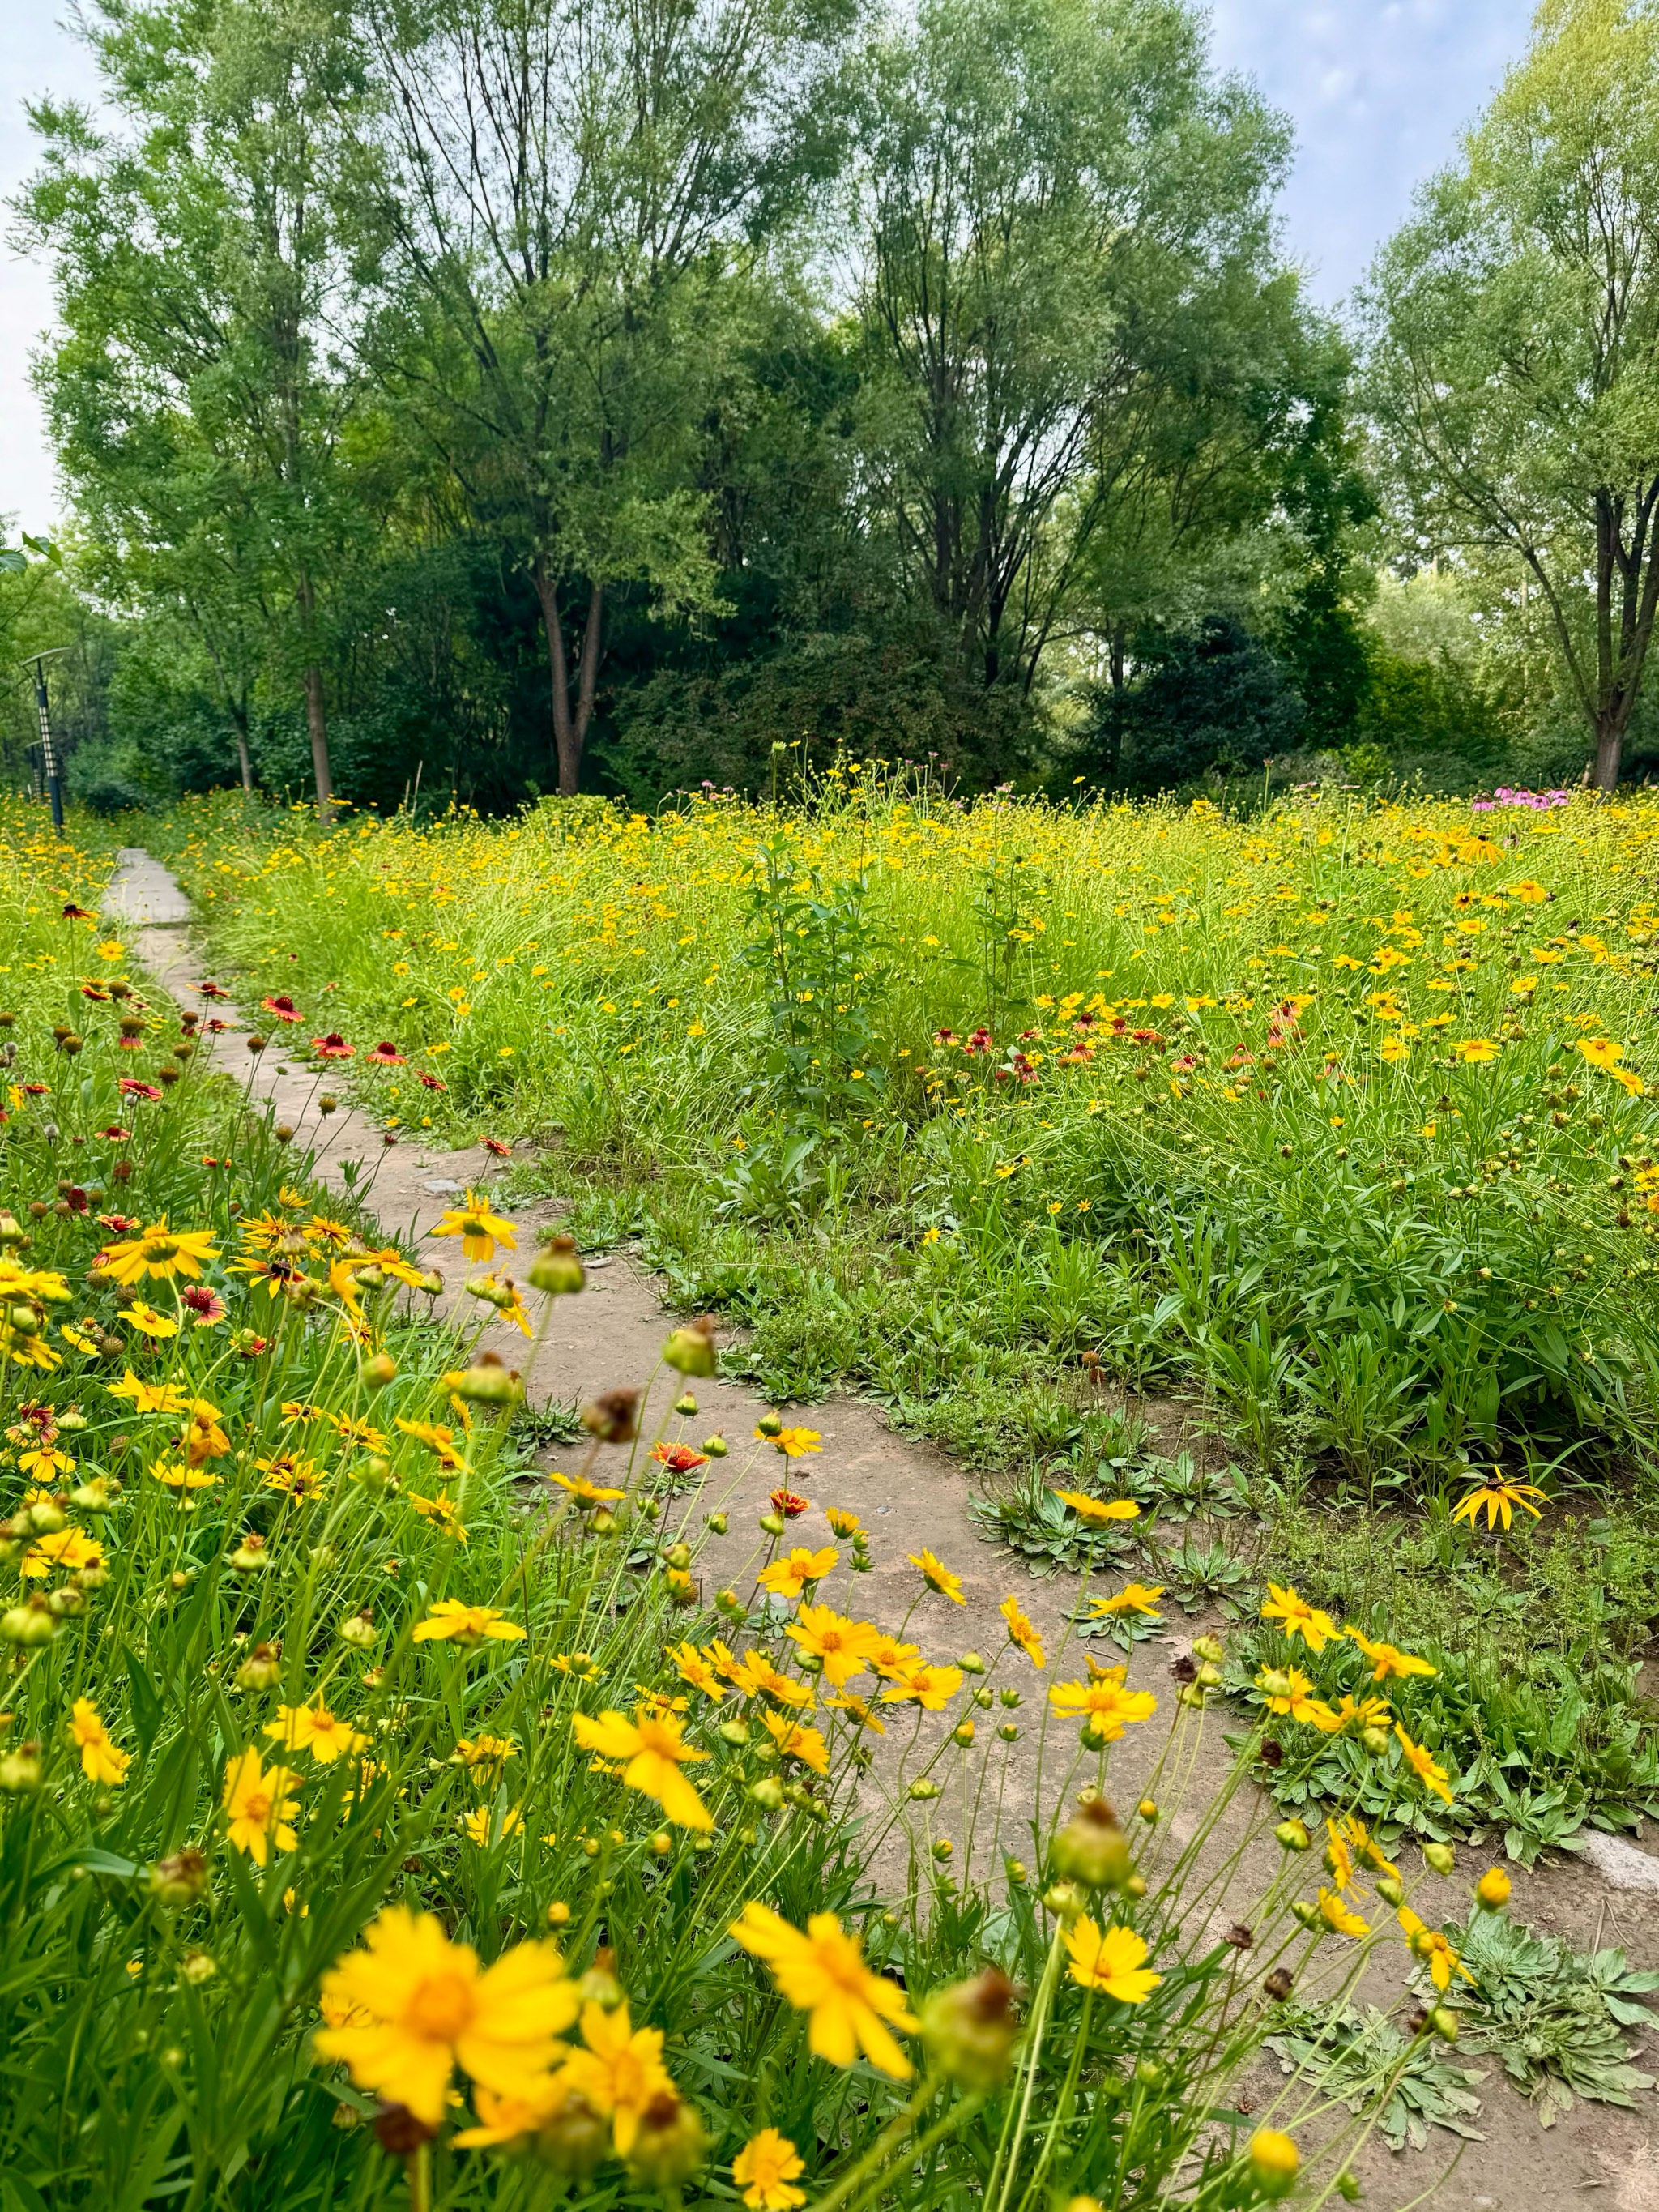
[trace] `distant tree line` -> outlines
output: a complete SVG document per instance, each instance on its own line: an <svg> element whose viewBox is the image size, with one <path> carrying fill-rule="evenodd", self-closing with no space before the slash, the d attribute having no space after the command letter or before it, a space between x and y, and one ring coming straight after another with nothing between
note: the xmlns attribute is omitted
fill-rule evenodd
<svg viewBox="0 0 1659 2212"><path fill-rule="evenodd" d="M757 786L842 753L917 760L963 787L1162 788L1329 776L1440 787L1642 772L1659 749L1642 688L1659 587L1659 13L1653 0L1546 0L1528 54L1376 264L1347 331L1310 304L1275 219L1291 148L1285 120L1208 58L1204 18L1182 0L933 0L901 15L833 0L92 0L82 21L104 86L97 109L39 100L40 168L13 207L15 237L51 264L59 317L37 368L68 502L58 544L0 568L0 653L58 647L53 695L81 794L110 806L220 781L391 806L415 792L501 809L538 793ZM16 690L0 708L14 768L31 722Z"/></svg>

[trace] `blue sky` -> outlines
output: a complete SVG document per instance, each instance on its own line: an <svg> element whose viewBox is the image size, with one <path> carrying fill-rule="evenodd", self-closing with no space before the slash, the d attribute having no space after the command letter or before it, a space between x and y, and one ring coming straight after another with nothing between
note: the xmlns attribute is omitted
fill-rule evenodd
<svg viewBox="0 0 1659 2212"><path fill-rule="evenodd" d="M1219 62L1253 75L1267 97L1291 116L1299 152L1284 207L1286 242L1322 300L1335 306L1363 270L1373 249L1407 212L1413 183L1444 161L1528 34L1529 0L1213 0L1214 47ZM50 455L27 377L28 354L52 308L45 275L0 246L0 510L34 532L47 529L58 508ZM0 196L11 194L33 165L22 101L43 91L86 96L94 84L84 54L40 0L7 0L5 40L0 47Z"/></svg>

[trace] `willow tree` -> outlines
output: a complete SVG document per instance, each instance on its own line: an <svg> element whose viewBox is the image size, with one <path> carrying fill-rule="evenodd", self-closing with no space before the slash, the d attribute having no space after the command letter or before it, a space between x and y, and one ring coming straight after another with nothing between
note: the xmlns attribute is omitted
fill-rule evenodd
<svg viewBox="0 0 1659 2212"><path fill-rule="evenodd" d="M357 384L344 362L365 289L360 209L348 174L355 135L345 119L363 98L363 79L331 0L202 0L189 10L100 0L83 20L112 119L45 101L30 110L46 160L18 204L25 239L51 257L59 325L37 368L59 460L82 522L143 595L173 599L220 666L246 775L246 641L254 633L267 675L297 678L310 736L319 814L326 821L333 803L324 669L330 581L350 562L366 510L347 483L343 449Z"/></svg>
<svg viewBox="0 0 1659 2212"><path fill-rule="evenodd" d="M1401 510L1426 550L1498 555L1526 575L1547 605L1566 681L1589 727L1595 784L1611 791L1647 665L1659 603L1659 7L1651 0L1545 0L1530 49L1466 142L1462 159L1420 191L1415 215L1381 252L1363 294L1370 406Z"/></svg>

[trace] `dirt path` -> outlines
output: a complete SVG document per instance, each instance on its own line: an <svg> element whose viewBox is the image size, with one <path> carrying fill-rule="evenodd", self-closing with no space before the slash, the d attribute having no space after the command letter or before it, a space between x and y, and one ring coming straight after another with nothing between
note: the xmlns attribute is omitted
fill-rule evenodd
<svg viewBox="0 0 1659 2212"><path fill-rule="evenodd" d="M998 1604L1012 1590L1045 1634L1051 1663L1040 1678L1024 1665L1000 1676L1022 1687L1029 1720L1047 1682L1084 1672L1079 1646L1063 1642L1077 1583L1068 1575L1038 1580L972 1533L968 1480L940 1451L895 1436L872 1406L837 1397L799 1416L822 1434L822 1452L797 1465L793 1480L814 1501L792 1533L814 1547L836 1541L822 1511L829 1504L856 1510L871 1533L873 1571L855 1580L842 1567L823 1586L830 1601L888 1624L910 1614L908 1633L933 1658L997 1650L1005 1640ZM1483 2142L1468 2143L1455 2171L1434 2185L1455 2145L1437 2132L1426 2152L1395 2157L1374 2142L1357 2164L1368 2203L1382 2209L1426 2203L1471 2212L1555 2212L1581 2203L1614 2212L1659 2212L1659 2137L1650 2095L1636 2112L1582 2104L1548 2132L1485 2060ZM249 1065L246 1018L218 1001L231 1027L210 1043L210 1055L292 1129L295 1158L310 1152L319 1178L368 1204L384 1227L424 1245L423 1257L454 1281L462 1273L458 1246L429 1232L465 1188L488 1185L495 1164L483 1150L434 1151L404 1138L388 1147L377 1124L345 1106L325 1117L315 1105L328 1080L284 1057L279 1025L262 1022L270 1044ZM654 1279L619 1255L590 1261L586 1291L556 1303L551 1327L525 1373L531 1403L583 1401L613 1386L638 1386L656 1370L670 1319ZM1641 1966L1659 1966L1659 1856L1613 1838L1595 1838L1593 1862L1514 1870L1516 1918L1566 1936L1581 1948L1621 1943ZM756 1547L756 1520L781 1470L769 1452L746 1464L754 1425L769 1407L739 1385L720 1379L695 1385L698 1414L683 1425L692 1441L718 1431L732 1442L732 1458L714 1468L700 1504L726 1505L731 1533L710 1545L710 1573L738 1584ZM191 906L171 874L141 850L125 850L100 907L105 921L123 922L136 957L183 1007L210 1010L194 986L210 974L190 937ZM1195 1818L1228 1767L1224 1714L1208 1715L1176 1832ZM1037 1801L1036 1728L1008 1748L1002 1786L1008 1850L1022 1850L1015 1810ZM1168 1668L1204 1624L1195 1621L1135 1650L1129 1680L1169 1696ZM919 1577L907 1559L926 1547L962 1577L963 1605L929 1594L913 1607ZM1462 1913L1476 1856L1468 1852L1454 1881L1430 1883L1419 1905L1426 1918ZM1386 2007L1404 1979L1398 1954L1378 1952L1361 1996ZM1131 1804L1143 1788L1146 1757L1125 1743L1113 1767L1113 1794ZM963 1811L948 1794L931 1808L931 1834L963 1838ZM549 1212L521 1207L510 1212L526 1265ZM526 1340L496 1323L482 1338L511 1365L525 1366ZM483 1309L454 1288L440 1302L473 1327ZM678 1378L663 1370L653 1387L653 1408L666 1408ZM1052 1803L1056 1783L1052 1737L1042 1796ZM1264 2102L1278 2084L1270 2063L1254 2085ZM983 1735L1009 1717L999 1711L975 1716Z"/></svg>

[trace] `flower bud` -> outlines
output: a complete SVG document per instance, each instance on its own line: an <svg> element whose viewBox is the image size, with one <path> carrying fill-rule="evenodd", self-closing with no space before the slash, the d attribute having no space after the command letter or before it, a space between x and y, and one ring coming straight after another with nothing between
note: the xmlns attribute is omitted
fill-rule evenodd
<svg viewBox="0 0 1659 2212"><path fill-rule="evenodd" d="M342 1620L337 1632L341 1639L355 1649L364 1650L370 1648L378 1641L380 1633L369 1612L365 1610L346 1615Z"/></svg>
<svg viewBox="0 0 1659 2212"><path fill-rule="evenodd" d="M774 1439L781 1433L784 1425L781 1417L775 1412L769 1412L761 1417L757 1425L757 1431L760 1436L768 1439Z"/></svg>
<svg viewBox="0 0 1659 2212"><path fill-rule="evenodd" d="M1128 1845L1112 1809L1103 1798L1096 1796L1083 1800L1075 1816L1055 1835L1051 1861L1057 1874L1093 1889L1121 1887L1133 1869Z"/></svg>
<svg viewBox="0 0 1659 2212"><path fill-rule="evenodd" d="M981 1656L975 1651L970 1650L959 1656L958 1664L965 1674L975 1676L982 1676L986 1670L985 1662Z"/></svg>
<svg viewBox="0 0 1659 2212"><path fill-rule="evenodd" d="M921 1777L912 1782L908 1788L908 1796L913 1802L924 1802L934 1801L941 1795L939 1786L926 1777Z"/></svg>
<svg viewBox="0 0 1659 2212"><path fill-rule="evenodd" d="M1423 1846L1422 1855L1426 1864L1441 1875L1449 1875L1455 1869L1455 1854L1451 1845L1440 1842L1431 1842Z"/></svg>
<svg viewBox="0 0 1659 2212"><path fill-rule="evenodd" d="M597 2003L607 2010L612 2010L623 2002L624 1993L615 1970L615 1954L609 1947L602 1946L596 1951L592 1963L578 1980L577 1990L584 2001Z"/></svg>
<svg viewBox="0 0 1659 2212"><path fill-rule="evenodd" d="M245 1689L256 1692L265 1691L276 1686L281 1679L280 1647L277 1644L262 1642L255 1645L252 1652L239 1668L236 1678L238 1684Z"/></svg>
<svg viewBox="0 0 1659 2212"><path fill-rule="evenodd" d="M44 1600L37 1595L24 1603L7 1609L0 1617L0 1638L25 1649L39 1647L50 1640L58 1625Z"/></svg>
<svg viewBox="0 0 1659 2212"><path fill-rule="evenodd" d="M705 1525L712 1534L722 1536L727 1533L728 1526L727 1516L722 1510L708 1514L705 1517Z"/></svg>
<svg viewBox="0 0 1659 2212"><path fill-rule="evenodd" d="M621 1387L601 1395L584 1408L580 1417L584 1426L602 1442L617 1444L631 1441L636 1434L640 1392Z"/></svg>
<svg viewBox="0 0 1659 2212"><path fill-rule="evenodd" d="M712 1317L706 1316L673 1329L665 1345L662 1356L665 1364L688 1376L708 1379L716 1375L717 1361L714 1340L715 1325Z"/></svg>
<svg viewBox="0 0 1659 2212"><path fill-rule="evenodd" d="M1288 1818L1275 1827L1274 1833L1275 1838L1283 1849L1291 1852L1305 1852L1310 1848L1311 1838L1304 1823L1297 1818Z"/></svg>
<svg viewBox="0 0 1659 2212"><path fill-rule="evenodd" d="M954 1854L954 1846L951 1841L946 1838L939 1838L932 1844L932 1855L936 1861L942 1864L948 1863Z"/></svg>
<svg viewBox="0 0 1659 2212"><path fill-rule="evenodd" d="M1313 1903L1305 1899L1293 1900L1291 1908L1292 1915L1303 1928L1312 1932L1319 1932L1322 1927L1322 1918L1318 1907Z"/></svg>
<svg viewBox="0 0 1659 2212"><path fill-rule="evenodd" d="M611 2124L579 2090L567 2087L558 2094L539 2122L534 2142L535 2156L556 2174L574 2180L585 2180L611 2150Z"/></svg>
<svg viewBox="0 0 1659 2212"><path fill-rule="evenodd" d="M1384 1875L1378 1877L1376 1883L1376 1893L1390 1908L1397 1911L1404 1902L1405 1892L1404 1885L1396 1875Z"/></svg>
<svg viewBox="0 0 1659 2212"><path fill-rule="evenodd" d="M1139 1802L1136 1808L1139 1817L1149 1824L1154 1824L1159 1817L1159 1808L1155 1800L1146 1797Z"/></svg>
<svg viewBox="0 0 1659 2212"><path fill-rule="evenodd" d="M729 1445L722 1434L715 1433L704 1439L701 1449L711 1460L722 1459L729 1455Z"/></svg>
<svg viewBox="0 0 1659 2212"><path fill-rule="evenodd" d="M1247 2153L1251 2176L1264 2197L1271 2201L1286 2197L1295 2184L1300 2163L1297 2145L1289 2136L1279 2130L1265 2128L1257 2130L1250 2138Z"/></svg>
<svg viewBox="0 0 1659 2212"><path fill-rule="evenodd" d="M362 1363L361 1374L365 1383L374 1389L384 1389L395 1379L398 1370L397 1362L389 1352L381 1350Z"/></svg>
<svg viewBox="0 0 1659 2212"><path fill-rule="evenodd" d="M1192 1656L1200 1662L1219 1666L1224 1659L1224 1648L1218 1638L1212 1635L1206 1635L1194 1639L1191 1648Z"/></svg>
<svg viewBox="0 0 1659 2212"><path fill-rule="evenodd" d="M758 1524L763 1532L775 1537L781 1537L785 1532L786 1523L781 1514L769 1510L759 1516Z"/></svg>
<svg viewBox="0 0 1659 2212"><path fill-rule="evenodd" d="M1435 2033L1445 2041L1455 2042L1458 2038L1459 2024L1457 2013L1450 2007L1438 2004L1431 2010L1428 2016L1429 2023Z"/></svg>
<svg viewBox="0 0 1659 2212"><path fill-rule="evenodd" d="M1488 1910L1500 1911L1508 1904L1512 1890L1511 1880L1502 1868L1494 1867L1488 1869L1480 1878L1476 1887L1475 1896L1480 1905Z"/></svg>
<svg viewBox="0 0 1659 2212"><path fill-rule="evenodd" d="M726 1743L735 1747L740 1747L749 1742L750 1733L748 1723L738 1717L732 1716L719 1723L717 1733Z"/></svg>
<svg viewBox="0 0 1659 2212"><path fill-rule="evenodd" d="M216 1960L208 1953L198 1948L191 1948L185 1952L180 1964L180 1972L184 1979L193 1986L199 1986L215 1977L218 1971Z"/></svg>
<svg viewBox="0 0 1659 2212"><path fill-rule="evenodd" d="M206 1890L208 1879L207 1860L200 1850L189 1846L157 1862L149 1870L148 1886L152 1898L168 1909L181 1909L198 1902Z"/></svg>
<svg viewBox="0 0 1659 2212"><path fill-rule="evenodd" d="M1364 1747L1375 1757L1379 1757L1388 1751L1394 1741L1389 1731L1375 1725L1369 1725L1361 1731L1359 1740Z"/></svg>
<svg viewBox="0 0 1659 2212"><path fill-rule="evenodd" d="M17 1795L29 1795L40 1790L43 1778L38 1743L27 1742L19 1746L12 1752L0 1758L0 1791Z"/></svg>
<svg viewBox="0 0 1659 2212"><path fill-rule="evenodd" d="M256 1533L251 1532L245 1535L237 1549L229 1554L228 1565L235 1571L242 1574L263 1571L272 1565L270 1553L264 1537Z"/></svg>
<svg viewBox="0 0 1659 2212"><path fill-rule="evenodd" d="M706 2135L696 2108L672 2088L657 2093L645 2106L626 2160L630 2172L659 2191L678 2193L681 2185L702 2166L706 2150Z"/></svg>
<svg viewBox="0 0 1659 2212"><path fill-rule="evenodd" d="M37 1500L27 1509L31 1526L39 1534L61 1533L68 1525L66 1515L60 1502L55 1498Z"/></svg>
<svg viewBox="0 0 1659 2212"><path fill-rule="evenodd" d="M470 1368L445 1374L445 1384L454 1395L467 1402L501 1407L515 1404L523 1397L523 1385L517 1370L508 1370L497 1356L486 1351Z"/></svg>
<svg viewBox="0 0 1659 2212"><path fill-rule="evenodd" d="M1079 1917L1086 1910L1086 1899L1082 1891L1071 1881L1053 1882L1042 1893L1042 1901L1046 1909L1068 1923Z"/></svg>
<svg viewBox="0 0 1659 2212"><path fill-rule="evenodd" d="M921 2032L925 2047L937 2072L973 2094L989 2094L1006 2076L1019 2029L1013 2008L1013 1986L1001 1969L992 1966L974 1978L956 1982L930 1994L921 2008Z"/></svg>
<svg viewBox="0 0 1659 2212"><path fill-rule="evenodd" d="M784 1801L783 1786L775 1776L765 1776L751 1786L749 1794L752 1801L769 1811L781 1810Z"/></svg>

